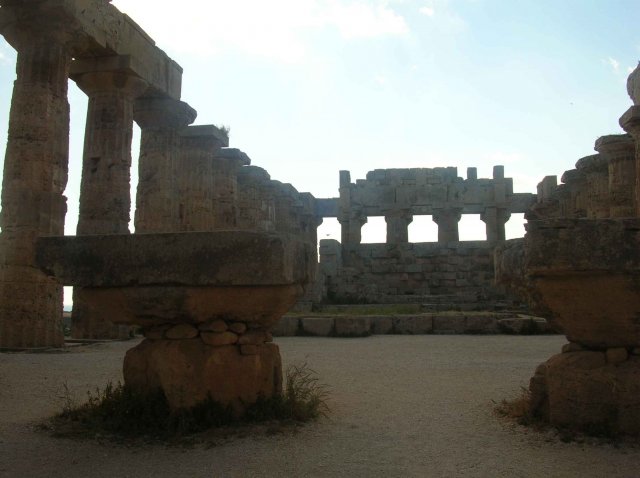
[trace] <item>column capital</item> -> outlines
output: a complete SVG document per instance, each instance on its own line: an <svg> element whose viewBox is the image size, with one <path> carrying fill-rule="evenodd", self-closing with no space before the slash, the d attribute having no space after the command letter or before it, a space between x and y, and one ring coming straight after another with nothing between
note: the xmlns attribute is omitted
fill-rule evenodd
<svg viewBox="0 0 640 478"><path fill-rule="evenodd" d="M181 129L192 123L197 118L197 111L184 102L168 98L154 98L144 97L136 100L134 104L134 119L142 129Z"/></svg>
<svg viewBox="0 0 640 478"><path fill-rule="evenodd" d="M620 117L619 122L620 126L628 133L629 133L637 139L640 135L640 105L635 105L631 107Z"/></svg>
<svg viewBox="0 0 640 478"><path fill-rule="evenodd" d="M107 92L114 92L123 93L134 99L144 94L148 87L148 83L120 62L106 61L102 63L95 61L90 64L77 65L78 60L71 63L70 78L75 81L78 87L90 97L96 94ZM126 62L128 57L123 57Z"/></svg>
<svg viewBox="0 0 640 478"><path fill-rule="evenodd" d="M616 155L621 153L625 154L626 153L633 155L635 154L635 143L632 136L629 134L618 134L614 135L606 135L601 137L596 140L594 148L598 153L606 155Z"/></svg>
<svg viewBox="0 0 640 478"><path fill-rule="evenodd" d="M456 223L460 221L462 213L462 208L444 208L440 209L434 209L432 216L434 222L438 223L442 220L448 220L455 219Z"/></svg>

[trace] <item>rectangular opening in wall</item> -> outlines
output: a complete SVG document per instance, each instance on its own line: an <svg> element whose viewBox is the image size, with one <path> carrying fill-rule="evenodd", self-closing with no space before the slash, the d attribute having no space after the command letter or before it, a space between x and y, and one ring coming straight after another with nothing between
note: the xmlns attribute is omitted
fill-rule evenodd
<svg viewBox="0 0 640 478"><path fill-rule="evenodd" d="M524 217L524 213L518 213L516 214L511 214L509 221L505 225L505 237L508 241L508 239L522 238L525 234L525 225L526 221Z"/></svg>
<svg viewBox="0 0 640 478"><path fill-rule="evenodd" d="M483 241L487 240L485 223L481 220L479 214L463 214L458 224L459 234L459 241Z"/></svg>
<svg viewBox="0 0 640 478"><path fill-rule="evenodd" d="M409 224L408 231L408 239L410 243L437 242L438 238L438 226L433 220L431 215L413 215L413 221Z"/></svg>
<svg viewBox="0 0 640 478"><path fill-rule="evenodd" d="M386 243L386 222L384 217L380 216L371 216L367 218L367 223L361 228L361 243Z"/></svg>

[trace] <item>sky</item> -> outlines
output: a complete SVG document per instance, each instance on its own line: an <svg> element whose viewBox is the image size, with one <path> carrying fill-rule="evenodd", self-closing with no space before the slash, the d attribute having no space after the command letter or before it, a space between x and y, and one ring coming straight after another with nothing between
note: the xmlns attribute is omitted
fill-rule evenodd
<svg viewBox="0 0 640 478"><path fill-rule="evenodd" d="M352 182L377 168L457 166L459 175L466 178L466 167L477 166L479 177L490 177L493 165L502 164L518 192L535 192L535 185L546 175L560 175L580 158L593 153L593 143L600 135L622 133L617 120L632 103L626 93L625 80L640 58L639 0L257 0L113 0L112 4L133 18L184 69L182 98L198 111L197 123L229 126L231 146L244 150L255 164L268 170L272 177L321 198L338 196L338 170L351 170ZM71 123L70 178L66 193L70 201L65 233L75 234L86 104L86 95L70 84ZM4 40L0 41L0 143L5 144L12 83L15 76L15 53ZM384 223L373 217L363 232L366 240L384 241ZM464 218L461 224L461 238L469 238L482 228L478 218ZM418 217L409 230L415 240L421 238L418 226L433 238L435 229ZM335 221L326 220L319 230L320 238L340 238ZM509 221L509 236L522 235L522 217ZM138 178L134 166L133 187ZM137 134L133 157L137 156Z"/></svg>

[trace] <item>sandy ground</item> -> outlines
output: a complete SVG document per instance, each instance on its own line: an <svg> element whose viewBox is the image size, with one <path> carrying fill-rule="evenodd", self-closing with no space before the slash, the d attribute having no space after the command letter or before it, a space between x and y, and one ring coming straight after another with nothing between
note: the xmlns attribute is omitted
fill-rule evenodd
<svg viewBox="0 0 640 478"><path fill-rule="evenodd" d="M492 413L493 401L516 395L521 386L526 386L536 366L557 351L565 339L557 336L522 337L504 336L378 336L360 339L302 338L279 338L284 364L307 361L331 387L331 417L302 428L295 434L238 438L214 447L199 445L191 448L144 445L134 448L91 441L82 442L52 437L35 429L35 424L60 409L64 383L76 395L121 377L120 369L124 352L135 343L113 343L88 346L68 353L42 354L0 354L0 476L5 477L322 477L393 477L397 476L446 477L463 476L486 477L640 477L640 447L561 442L550 433L540 433L499 421Z"/></svg>

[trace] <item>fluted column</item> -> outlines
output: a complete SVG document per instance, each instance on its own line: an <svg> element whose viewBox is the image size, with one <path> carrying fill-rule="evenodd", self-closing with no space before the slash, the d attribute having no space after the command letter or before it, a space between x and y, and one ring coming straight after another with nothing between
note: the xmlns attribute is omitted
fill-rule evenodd
<svg viewBox="0 0 640 478"><path fill-rule="evenodd" d="M386 240L387 244L397 244L408 243L408 226L412 222L413 217L408 210L396 210L387 213L385 216L385 220L387 225L387 229Z"/></svg>
<svg viewBox="0 0 640 478"><path fill-rule="evenodd" d="M505 232L505 225L510 217L510 213L505 208L486 208L484 213L480 216L482 221L486 224L486 235L487 241L491 242L504 241L506 237Z"/></svg>
<svg viewBox="0 0 640 478"><path fill-rule="evenodd" d="M576 169L585 174L586 178L587 210L587 218L596 219L600 219L609 217L609 191L608 162L606 158L599 154L582 157L576 164Z"/></svg>
<svg viewBox="0 0 640 478"><path fill-rule="evenodd" d="M457 208L452 208L450 209L443 209L435 210L432 216L433 221L438 225L438 242L442 243L459 241L458 223L461 218L461 209Z"/></svg>
<svg viewBox="0 0 640 478"><path fill-rule="evenodd" d="M636 169L635 158L635 145L633 139L630 135L607 135L596 140L595 149L608 160L608 168L610 211L610 217L634 217L636 213L635 194Z"/></svg>
<svg viewBox="0 0 640 478"><path fill-rule="evenodd" d="M63 346L62 321L62 286L40 272L35 263L35 243L38 236L63 235L67 199L62 195L67 183L69 136L69 107L67 99L67 86L71 56L65 45L61 26L51 25L46 27L33 25L33 30L22 29L16 32L2 31L18 53L16 71L17 75L12 96L2 190L2 204L0 246L0 347L11 348Z"/></svg>
<svg viewBox="0 0 640 478"><path fill-rule="evenodd" d="M127 71L76 71L73 67L71 75L79 87L89 97L86 124L77 234L125 234L129 232L131 202L130 183L132 155L131 148L133 125L133 101L146 90L147 83ZM112 324L107 313L90 307L89 295L82 288L74 287L71 331L72 337L82 339L121 339L129 337L129 327Z"/></svg>
<svg viewBox="0 0 640 478"><path fill-rule="evenodd" d="M214 226L216 230L237 229L237 178L239 169L244 165L249 165L250 161L249 157L241 151L235 148L222 148L215 153L213 165L214 203L213 202L214 218Z"/></svg>
<svg viewBox="0 0 640 478"><path fill-rule="evenodd" d="M270 176L264 169L256 166L244 166L238 172L238 228L246 230L273 231L275 226L273 212L273 199L269 190Z"/></svg>
<svg viewBox="0 0 640 478"><path fill-rule="evenodd" d="M189 126L180 132L180 145L178 165L176 169L176 178L177 184L176 199L178 203L180 231L213 231L215 227L215 203L218 193L215 182L215 157L220 148L228 144L228 138L219 129L212 125L204 125L200 126Z"/></svg>
<svg viewBox="0 0 640 478"><path fill-rule="evenodd" d="M134 105L134 119L140 126L142 131L141 136L139 167L139 180L136 198L135 229L137 233L164 232L175 232L180 230L180 219L179 202L177 197L178 149L180 142L179 131L194 121L196 117L196 111L187 104L178 100L154 98L137 99Z"/></svg>
<svg viewBox="0 0 640 478"><path fill-rule="evenodd" d="M77 84L89 97L86 123L78 224L77 234L120 234L129 232L131 202L130 191L131 161L131 147L133 127L133 103L136 97L142 94L146 89L147 83L132 74L120 71L101 71L72 75Z"/></svg>

